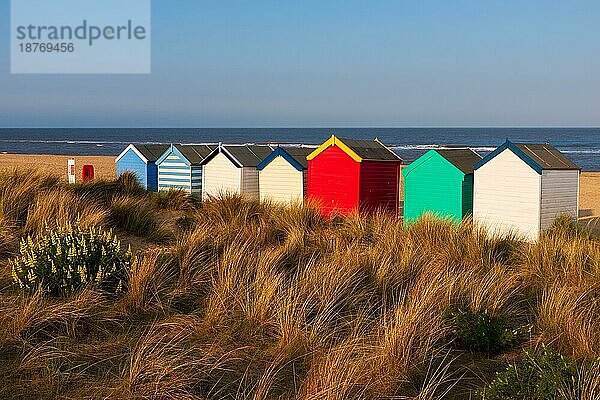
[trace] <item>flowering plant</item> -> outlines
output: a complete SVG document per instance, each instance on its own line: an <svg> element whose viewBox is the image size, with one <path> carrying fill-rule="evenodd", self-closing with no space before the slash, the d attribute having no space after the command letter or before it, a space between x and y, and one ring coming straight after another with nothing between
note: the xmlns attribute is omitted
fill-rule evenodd
<svg viewBox="0 0 600 400"><path fill-rule="evenodd" d="M23 289L31 291L41 291L52 296L58 296L72 293L87 285L92 285L102 290L117 294L125 289L127 272L129 271L134 260L130 248L124 253L114 232L92 227L85 229L78 226L68 225L57 229L49 230L43 235L35 240L30 237L21 241L20 248L20 256L10 261L13 279Z"/></svg>

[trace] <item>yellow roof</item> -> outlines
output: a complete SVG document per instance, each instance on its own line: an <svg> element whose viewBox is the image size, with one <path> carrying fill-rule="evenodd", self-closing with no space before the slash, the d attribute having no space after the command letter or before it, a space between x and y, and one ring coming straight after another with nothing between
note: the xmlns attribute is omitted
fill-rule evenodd
<svg viewBox="0 0 600 400"><path fill-rule="evenodd" d="M307 160L312 160L325 150L330 147L335 146L339 148L343 151L349 156L357 162L361 162L364 160L360 156L333 134L330 139L329 139L320 146L317 149L307 156Z"/></svg>

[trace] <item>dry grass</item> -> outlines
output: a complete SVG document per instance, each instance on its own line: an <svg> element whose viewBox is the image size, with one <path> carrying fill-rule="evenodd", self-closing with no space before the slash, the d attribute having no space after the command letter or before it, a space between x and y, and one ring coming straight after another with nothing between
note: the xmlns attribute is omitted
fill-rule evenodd
<svg viewBox="0 0 600 400"><path fill-rule="evenodd" d="M565 389L564 399L590 399L599 397L599 367L592 362L600 356L600 240L563 221L534 245L511 238L490 238L468 221L460 225L427 217L408 228L388 215L323 219L312 206L261 204L233 196L213 199L202 204L180 192L148 195L126 176L115 182L99 182L71 187L35 172L13 172L0 176L0 375L4 382L0 392L2 398L60 398L319 399L468 399L524 347L545 343L581 362L581 387ZM74 223L112 228L139 253L129 277L128 290L121 298L111 298L88 290L64 299L47 299L37 295L21 294L12 283L6 265L20 238L37 235L46 227ZM461 351L455 345L442 315L450 307L507 318L513 325L533 324L532 336L497 356Z"/></svg>

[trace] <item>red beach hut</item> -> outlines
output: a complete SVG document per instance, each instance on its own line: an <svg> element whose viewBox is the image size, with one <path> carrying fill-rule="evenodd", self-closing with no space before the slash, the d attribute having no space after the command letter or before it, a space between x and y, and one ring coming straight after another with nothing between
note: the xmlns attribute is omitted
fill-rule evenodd
<svg viewBox="0 0 600 400"><path fill-rule="evenodd" d="M376 139L374 141L345 139L333 136L307 157L308 163L308 199L318 204L325 216L336 214L346 215L356 212L363 213L372 213L378 210L389 212L397 216L399 207L399 194L402 160L392 151Z"/></svg>

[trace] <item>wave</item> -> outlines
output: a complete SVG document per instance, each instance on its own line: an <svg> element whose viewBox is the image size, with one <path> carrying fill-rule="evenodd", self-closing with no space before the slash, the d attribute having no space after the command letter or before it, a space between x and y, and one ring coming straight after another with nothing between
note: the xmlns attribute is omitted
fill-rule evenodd
<svg viewBox="0 0 600 400"><path fill-rule="evenodd" d="M101 141L79 140L42 140L20 139L0 139L0 143L21 143L54 144L73 144L96 145L128 145L132 143L131 141ZM167 144L162 142L142 141L137 141L134 143L145 144Z"/></svg>
<svg viewBox="0 0 600 400"><path fill-rule="evenodd" d="M25 139L0 139L0 143L39 144L58 144L81 145L92 145L98 147L121 145L125 147L133 142L130 141L113 141L91 140L47 140ZM404 144L402 145L395 145L389 146L392 150L399 151L423 151L435 149L445 149L464 148L465 146L426 144ZM557 147L560 151L566 154L600 154L600 148L594 148L580 149L583 145L572 144L566 147ZM273 146L281 145L293 147L301 147L314 148L319 145L313 144L273 142L266 143ZM469 146L472 150L480 152L492 152L497 147L489 146ZM181 143L187 145L217 145L218 143L214 141L208 141L206 142L199 142ZM171 144L166 142L154 141L145 141L142 140L134 142L141 144ZM258 144L253 141L244 144Z"/></svg>
<svg viewBox="0 0 600 400"><path fill-rule="evenodd" d="M307 148L317 148L319 145L312 144L294 143L272 142L263 143L249 142L244 143L222 143L225 145L239 146L248 145L267 145L275 147L278 146L292 147ZM180 143L183 145L194 145L198 146L203 145L209 145L216 146L220 143L214 142L191 142L187 143Z"/></svg>
<svg viewBox="0 0 600 400"><path fill-rule="evenodd" d="M573 154L600 154L600 149L589 149L585 150L561 150L562 153Z"/></svg>
<svg viewBox="0 0 600 400"><path fill-rule="evenodd" d="M403 150L410 151L427 150L438 149L442 150L447 149L459 148L462 146L453 146L431 145L400 145L398 146L390 146L394 150ZM600 149L596 148L579 150L567 149L562 148L558 147L561 152L567 154L600 154ZM475 151L482 152L490 152L494 151L497 147L486 147L488 146L475 147L469 146L469 148Z"/></svg>
<svg viewBox="0 0 600 400"><path fill-rule="evenodd" d="M120 145L127 146L132 143L141 144L171 144L171 143L155 141L144 141L142 140L133 142L129 141L101 141L79 140L42 140L20 139L0 139L0 143L14 143L25 144L29 143L36 144L49 144L94 145L98 147L102 147L106 145ZM314 144L274 142L268 142L267 145L278 146L278 145L294 147L302 147L315 148L319 146ZM184 145L217 145L220 143L213 141L209 141L205 142L176 142ZM223 144L238 145L254 145L259 144L264 145L265 143L248 142L244 143L230 143L228 142Z"/></svg>
<svg viewBox="0 0 600 400"><path fill-rule="evenodd" d="M459 146L452 146L434 145L428 144L426 145L404 145L390 146L391 149L396 150L405 150L409 151L426 150L433 150L431 149L440 150L462 148L467 147L475 151L488 152L492 151L497 147L481 147Z"/></svg>

